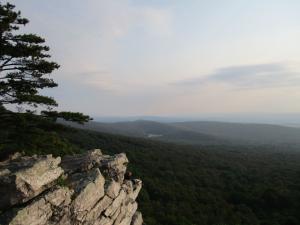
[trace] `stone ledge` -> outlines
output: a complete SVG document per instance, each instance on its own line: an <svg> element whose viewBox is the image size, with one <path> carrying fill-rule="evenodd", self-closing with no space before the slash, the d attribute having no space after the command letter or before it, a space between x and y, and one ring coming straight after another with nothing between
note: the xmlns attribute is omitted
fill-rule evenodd
<svg viewBox="0 0 300 225"><path fill-rule="evenodd" d="M125 179L125 174L128 162L127 156L123 153L112 156L103 155L100 149L95 149L80 155L69 156L65 157L61 160L60 157L55 158L50 155L46 156L22 156L18 153L13 156L8 160L0 163L0 209L4 211L0 216L0 225L92 225L96 224L101 225L141 225L143 222L141 214L137 211L137 204L136 199L142 187L142 182L137 179L133 180Z"/></svg>

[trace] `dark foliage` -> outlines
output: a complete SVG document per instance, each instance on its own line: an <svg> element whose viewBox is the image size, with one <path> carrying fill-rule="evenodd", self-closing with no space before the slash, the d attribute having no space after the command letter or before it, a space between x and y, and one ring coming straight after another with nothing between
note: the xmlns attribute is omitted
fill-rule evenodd
<svg viewBox="0 0 300 225"><path fill-rule="evenodd" d="M21 17L21 13L14 11L14 6L8 3L4 5L0 4L0 80L0 104L27 104L35 106L42 104L52 106L56 106L57 104L54 99L44 96L38 94L38 89L57 87L57 84L51 79L46 77L45 75L49 74L54 70L59 68L59 64L47 60L50 56L47 52L49 51L49 47L44 45L45 40L42 38L34 34L15 34L15 32L19 30L21 26L25 26L29 21L25 18Z"/></svg>
<svg viewBox="0 0 300 225"><path fill-rule="evenodd" d="M0 129L0 159L4 158L16 151L20 151L30 155L33 154L51 154L58 155L71 154L79 152L79 148L71 144L68 140L61 137L58 133L58 131L61 132L65 129L70 130L63 126L54 124L52 119L43 117L28 113L15 113L2 109L2 114L0 109L1 118Z"/></svg>
<svg viewBox="0 0 300 225"><path fill-rule="evenodd" d="M110 135L78 130L73 132L64 132L60 134L79 147L89 149L101 147L108 154L126 152L131 162L129 168L136 177L141 177L145 184L139 200L140 207L145 217L146 225L158 224L177 225L199 224L212 225L286 225L300 224L300 152L282 147L270 146L214 146L196 147L170 144L150 141L142 139Z"/></svg>
<svg viewBox="0 0 300 225"><path fill-rule="evenodd" d="M300 152L288 149L291 147L261 146L193 146L169 144L137 138L132 138L70 128L43 120L31 131L19 130L18 140L11 140L10 151L23 150L28 154L43 153L52 153L56 155L62 155L76 153L87 149L100 148L107 154L126 152L130 160L129 169L135 176L142 178L144 185L139 200L139 206L144 215L146 224L183 225L195 224L204 225L287 225L300 224ZM44 130L51 131L51 136L39 131L40 127ZM22 142L23 139L31 139L30 145L26 142ZM2 133L7 133L7 129L1 129Z"/></svg>

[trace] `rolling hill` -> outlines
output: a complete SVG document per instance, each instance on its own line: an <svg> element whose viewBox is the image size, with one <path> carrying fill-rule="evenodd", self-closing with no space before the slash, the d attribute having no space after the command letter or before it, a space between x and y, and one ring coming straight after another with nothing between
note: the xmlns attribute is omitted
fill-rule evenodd
<svg viewBox="0 0 300 225"><path fill-rule="evenodd" d="M120 135L145 138L177 143L204 145L240 144L300 144L300 128L287 127L278 125L262 124L231 123L223 122L199 121L187 122L163 123L152 121L139 120L135 121L121 122L112 123L90 122L84 125L62 122L74 127L79 128Z"/></svg>
<svg viewBox="0 0 300 225"><path fill-rule="evenodd" d="M181 145L156 141L151 138L128 137L68 127L48 121L38 120L35 129L24 127L15 131L14 126L10 129L0 126L0 143L0 153L5 150L18 151L23 150L27 154L53 154L59 156L81 152L88 149L101 148L104 153L111 154L125 152L130 160L128 170L132 172L133 176L143 180L143 188L138 201L141 212L142 210L146 225L176 225L180 224L191 225L197 224L202 225L236 224L251 225L298 225L300 221L299 211L300 207L300 155L298 149L295 151L284 146L245 146L237 145L201 146ZM5 144L1 139L7 133L11 133L9 142Z"/></svg>
<svg viewBox="0 0 300 225"><path fill-rule="evenodd" d="M219 122L194 121L195 122L184 122L172 123L175 127L196 132L202 133L224 139L234 141L242 141L243 143L256 144L300 144L300 128L287 127L278 125L262 124L231 123Z"/></svg>
<svg viewBox="0 0 300 225"><path fill-rule="evenodd" d="M126 137L117 135L106 134L97 132L70 128L62 131L59 135L81 149L89 149L100 148L106 153L111 154L125 152L130 160L129 169L135 176L143 180L143 189L138 201L140 209L143 213L146 225L176 225L180 224L191 225L197 224L202 225L237 224L250 225L297 225L300 221L299 211L300 207L300 179L299 175L300 167L300 156L299 151L294 151L280 147L270 146L217 146L192 146L167 143L141 138Z"/></svg>
<svg viewBox="0 0 300 225"><path fill-rule="evenodd" d="M163 141L178 143L189 144L200 144L204 145L221 144L225 144L228 142L222 138L218 138L213 135L206 134L196 131L175 126L173 124L169 124L143 120L137 120L139 121L127 122L106 123L94 122L90 122L83 125L67 122L62 122L76 128L86 129L101 132L121 135L134 137L138 137L156 140Z"/></svg>

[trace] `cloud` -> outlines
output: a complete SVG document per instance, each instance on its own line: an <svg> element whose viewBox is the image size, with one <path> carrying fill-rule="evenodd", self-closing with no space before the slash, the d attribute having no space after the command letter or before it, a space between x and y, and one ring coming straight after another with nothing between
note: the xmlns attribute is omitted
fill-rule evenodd
<svg viewBox="0 0 300 225"><path fill-rule="evenodd" d="M138 5L126 0L122 1L96 0L94 5L94 9L88 10L93 13L94 21L98 21L100 25L99 32L107 38L121 38L129 34L130 32L138 30L143 32L147 35L168 35L171 33L172 25L172 13L170 9L166 8L157 7L146 5Z"/></svg>
<svg viewBox="0 0 300 225"><path fill-rule="evenodd" d="M244 89L245 88L265 88L269 87L290 86L296 86L300 85L300 72L291 70L289 65L281 63L270 63L268 64L259 64L227 67L218 69L213 73L204 76L188 79L183 80L172 83L178 86L198 86L207 85L212 83L216 83L225 84L238 88Z"/></svg>
<svg viewBox="0 0 300 225"><path fill-rule="evenodd" d="M142 19L142 23L146 25L148 29L147 33L150 33L158 35L170 35L172 32L172 14L170 10L166 9L162 9L150 7L148 7L143 9L140 16Z"/></svg>

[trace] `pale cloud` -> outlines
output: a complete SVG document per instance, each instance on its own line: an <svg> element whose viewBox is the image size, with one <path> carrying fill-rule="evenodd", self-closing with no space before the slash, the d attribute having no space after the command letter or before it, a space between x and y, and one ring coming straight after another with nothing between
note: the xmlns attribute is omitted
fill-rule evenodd
<svg viewBox="0 0 300 225"><path fill-rule="evenodd" d="M63 68L67 73L74 73L74 70L83 71L79 73L90 74L81 78L85 84L101 89L103 88L112 91L121 92L125 89L131 89L135 81L128 84L126 74L119 70L118 61L124 50L123 40L149 37L160 38L169 37L172 33L173 19L172 10L168 8L159 7L144 5L137 5L128 0L117 1L105 0L92 0L93 4L87 5L85 10L89 12L89 16L79 15L83 17L80 23L80 27L73 27L76 37L72 41L72 46L77 46L77 48L70 48L66 54L69 57L63 60L65 64ZM107 74L99 73L92 71L102 71L104 70L109 72ZM139 83L136 85L143 85Z"/></svg>
<svg viewBox="0 0 300 225"><path fill-rule="evenodd" d="M121 90L122 88L122 83L121 83L110 74L110 72L104 70L101 70L97 71L87 71L75 74L70 74L70 76L75 77L77 78L77 82L79 83L81 82L84 86L88 87L93 88L102 92L104 91L107 92L117 92Z"/></svg>
<svg viewBox="0 0 300 225"><path fill-rule="evenodd" d="M157 35L161 36L170 34L172 29L172 12L170 9L150 6L140 6L132 4L132 2L127 0L119 1L102 0L100 1L96 1L97 8L92 9L95 14L95 19L99 22L100 26L99 28L102 35L107 38L121 38L137 30L140 30L149 35Z"/></svg>
<svg viewBox="0 0 300 225"><path fill-rule="evenodd" d="M69 0L61 2L60 0L53 0L44 3L34 0L28 0L28 4L18 0L12 0L19 8L23 12L24 16L28 17L33 21L26 28L28 32L39 33L47 38L47 42L51 48L54 61L58 61L61 66L55 78L59 83L63 82L67 79L84 84L86 88L94 88L111 92L122 93L136 89L132 85L146 86L140 82L129 80L128 76L129 72L119 69L119 61L126 47L126 39L133 40L141 39L150 37L159 38L169 37L172 33L173 19L173 14L171 9L163 6L143 5L134 4L131 0L89 0L84 3L80 0ZM31 12L30 4L40 9L36 12ZM127 57L132 57L129 53ZM68 12L65 11L68 6Z"/></svg>
<svg viewBox="0 0 300 225"><path fill-rule="evenodd" d="M172 14L170 10L166 9L159 9L151 7L147 7L142 10L141 14L141 18L143 18L144 22L142 22L146 25L147 29L147 32L151 34L151 33L157 35L171 35L172 31Z"/></svg>
<svg viewBox="0 0 300 225"><path fill-rule="evenodd" d="M214 72L210 74L204 76L187 79L178 81L173 83L178 86L201 86L216 83L226 84L235 88L239 88L243 89L248 88L270 88L275 87L296 86L300 86L300 70L288 64L282 63L270 63L266 64L259 64L236 66L232 66L218 69Z"/></svg>
<svg viewBox="0 0 300 225"><path fill-rule="evenodd" d="M219 1L216 6L208 1L179 1L93 0L53 0L49 1L31 0L11 0L31 22L25 28L25 32L36 33L46 38L54 60L60 64L61 68L53 74L54 80L58 82L59 87L50 91L49 95L54 96L60 104L61 109L68 110L83 111L94 115L181 114L211 112L269 111L284 110L294 112L300 112L299 98L300 74L299 61L291 65L290 61L299 59L300 46L299 41L299 4L281 1L280 5L263 3L258 0L249 2L239 1Z"/></svg>

